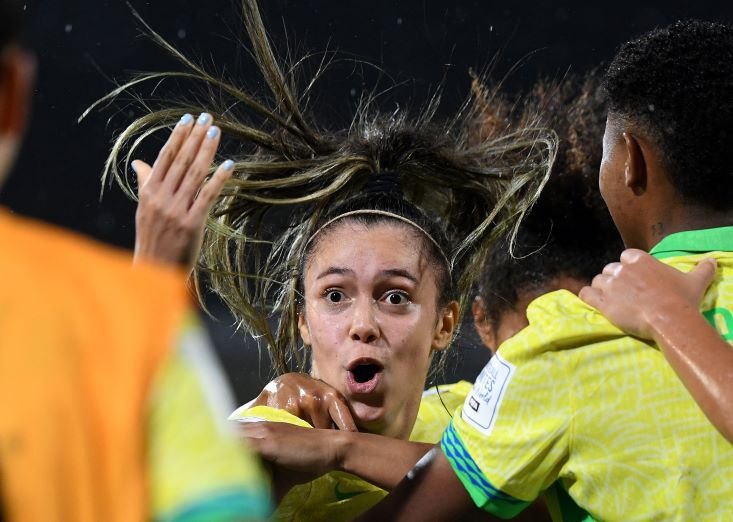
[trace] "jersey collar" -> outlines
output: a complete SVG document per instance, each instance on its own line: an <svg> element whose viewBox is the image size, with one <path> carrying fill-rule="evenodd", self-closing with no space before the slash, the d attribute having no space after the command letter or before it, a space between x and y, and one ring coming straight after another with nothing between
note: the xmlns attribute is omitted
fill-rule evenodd
<svg viewBox="0 0 733 522"><path fill-rule="evenodd" d="M651 249L650 254L659 259L680 256L698 254L715 251L733 252L733 226L721 227L680 232L672 234L664 238L655 246Z"/></svg>

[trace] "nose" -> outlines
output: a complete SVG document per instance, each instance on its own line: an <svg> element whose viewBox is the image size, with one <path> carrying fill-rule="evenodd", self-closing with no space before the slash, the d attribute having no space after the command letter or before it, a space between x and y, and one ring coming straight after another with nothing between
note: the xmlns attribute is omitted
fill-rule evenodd
<svg viewBox="0 0 733 522"><path fill-rule="evenodd" d="M374 303L372 299L364 299L358 301L352 309L353 312L349 334L352 340L365 343L372 343L378 339L380 334L378 323L375 316Z"/></svg>

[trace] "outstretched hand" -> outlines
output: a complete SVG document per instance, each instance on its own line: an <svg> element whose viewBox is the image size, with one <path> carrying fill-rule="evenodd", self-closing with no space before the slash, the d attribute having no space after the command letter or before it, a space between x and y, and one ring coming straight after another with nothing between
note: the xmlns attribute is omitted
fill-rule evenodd
<svg viewBox="0 0 733 522"><path fill-rule="evenodd" d="M326 383L303 373L289 373L282 375L271 381L251 404L253 406L267 406L284 410L308 422L316 428L327 429L335 428L348 431L358 431L346 400L337 390Z"/></svg>
<svg viewBox="0 0 733 522"><path fill-rule="evenodd" d="M711 258L702 259L691 272L684 273L655 259L650 255L640 250L628 249L621 254L620 261L606 265L602 273L595 277L591 286L583 287L578 296L588 304L598 309L612 322L627 333L646 339L653 339L652 316L663 308L679 310L686 309L698 310L701 301L708 287L715 277L716 261Z"/></svg>
<svg viewBox="0 0 733 522"><path fill-rule="evenodd" d="M152 167L141 160L134 160L132 166L137 175L139 190L139 200L136 216L136 236L134 256L135 261L145 259L163 263L180 265L189 270L193 268L200 249L207 215L226 182L231 175L233 164L229 159L220 165L208 181L204 182L209 172L220 141L221 130L212 124L212 116L203 112L195 122L191 114L184 115L174 129Z"/></svg>

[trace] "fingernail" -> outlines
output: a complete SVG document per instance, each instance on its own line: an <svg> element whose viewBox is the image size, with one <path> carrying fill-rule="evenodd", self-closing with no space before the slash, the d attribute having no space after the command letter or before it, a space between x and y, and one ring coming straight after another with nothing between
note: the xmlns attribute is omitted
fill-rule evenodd
<svg viewBox="0 0 733 522"><path fill-rule="evenodd" d="M187 113L182 116L179 122L180 125L186 125L190 123L193 119L192 115Z"/></svg>
<svg viewBox="0 0 733 522"><path fill-rule="evenodd" d="M219 134L220 131L218 127L214 126L213 126L208 129L208 130L206 134L208 139L212 139L216 138Z"/></svg>
<svg viewBox="0 0 733 522"><path fill-rule="evenodd" d="M130 164L131 168L135 174L137 174L137 170L134 163L132 163Z"/></svg>
<svg viewBox="0 0 733 522"><path fill-rule="evenodd" d="M207 113L200 113L202 114L198 117L197 124L202 125L208 124L211 119L211 115Z"/></svg>
<svg viewBox="0 0 733 522"><path fill-rule="evenodd" d="M232 160L228 159L222 165L225 170L232 170L234 166L234 162Z"/></svg>

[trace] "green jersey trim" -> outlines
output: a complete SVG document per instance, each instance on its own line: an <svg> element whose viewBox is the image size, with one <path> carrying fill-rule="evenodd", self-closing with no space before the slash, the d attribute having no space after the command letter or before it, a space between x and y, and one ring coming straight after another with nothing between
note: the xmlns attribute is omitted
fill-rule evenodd
<svg viewBox="0 0 733 522"><path fill-rule="evenodd" d="M542 493L553 520L557 522L595 522L595 519L586 511L579 506L577 504L562 486L561 482L558 480Z"/></svg>
<svg viewBox="0 0 733 522"><path fill-rule="evenodd" d="M173 513L155 518L156 522L221 522L242 521L263 521L268 519L271 513L269 498L266 491L262 491L257 494L246 491L241 488L235 488L230 490L223 490L201 499Z"/></svg>
<svg viewBox="0 0 733 522"><path fill-rule="evenodd" d="M473 500L476 506L498 517L506 519L513 518L527 506L529 502L517 499L501 491L492 485L483 474L464 446L451 421L451 423L444 433L441 442L441 447L443 452L457 476Z"/></svg>
<svg viewBox="0 0 733 522"><path fill-rule="evenodd" d="M655 246L651 249L650 254L659 259L689 255L700 254L715 251L733 252L733 226L687 231L672 234L664 238Z"/></svg>

